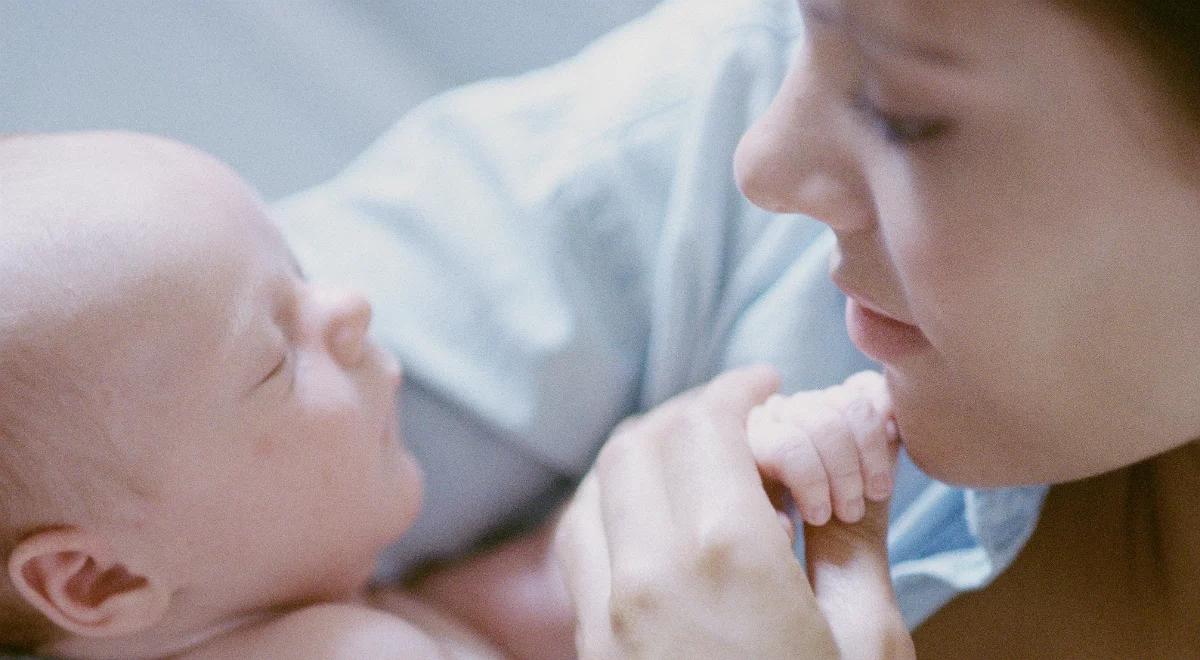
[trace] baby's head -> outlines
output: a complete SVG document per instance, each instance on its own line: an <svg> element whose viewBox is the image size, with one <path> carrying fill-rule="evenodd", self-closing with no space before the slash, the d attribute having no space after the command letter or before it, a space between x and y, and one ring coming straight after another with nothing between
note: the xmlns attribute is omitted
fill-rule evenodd
<svg viewBox="0 0 1200 660"><path fill-rule="evenodd" d="M0 645L40 646L68 654L85 649L168 649L241 613L348 596L368 579L378 549L404 532L420 504L420 472L397 438L393 403L400 374L394 360L366 336L371 310L361 297L308 284L252 191L230 170L204 154L164 139L121 133L89 133L0 139L0 278L4 290L0 316L0 545L7 565L0 586Z"/></svg>

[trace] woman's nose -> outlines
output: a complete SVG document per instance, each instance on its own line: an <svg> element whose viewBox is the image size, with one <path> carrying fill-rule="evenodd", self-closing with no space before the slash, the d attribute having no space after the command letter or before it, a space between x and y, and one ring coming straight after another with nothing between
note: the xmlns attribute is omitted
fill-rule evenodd
<svg viewBox="0 0 1200 660"><path fill-rule="evenodd" d="M826 223L839 232L852 232L870 224L872 216L866 187L837 109L825 99L828 95L817 88L806 66L806 57L803 52L792 65L781 87L767 110L742 137L736 152L734 165L737 182L744 195L754 204L772 212L805 214Z"/></svg>
<svg viewBox="0 0 1200 660"><path fill-rule="evenodd" d="M372 315L372 309L365 297L355 291L330 289L322 292L321 296L326 320L324 338L330 352L340 364L346 367L353 367L360 363L364 356L367 333Z"/></svg>

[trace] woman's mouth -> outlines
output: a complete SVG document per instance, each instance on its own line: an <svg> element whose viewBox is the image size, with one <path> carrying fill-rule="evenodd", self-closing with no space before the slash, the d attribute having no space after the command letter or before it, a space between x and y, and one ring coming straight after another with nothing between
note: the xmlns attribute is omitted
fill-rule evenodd
<svg viewBox="0 0 1200 660"><path fill-rule="evenodd" d="M885 364L894 363L931 347L927 338L918 327L902 322L875 310L865 305L853 297L848 297L846 305L846 323L851 341L866 355L872 359Z"/></svg>

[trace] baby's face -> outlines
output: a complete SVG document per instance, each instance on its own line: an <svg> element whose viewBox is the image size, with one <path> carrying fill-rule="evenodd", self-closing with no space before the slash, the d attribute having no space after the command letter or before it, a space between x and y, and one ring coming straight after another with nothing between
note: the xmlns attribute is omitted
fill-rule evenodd
<svg viewBox="0 0 1200 660"><path fill-rule="evenodd" d="M152 217L136 236L145 246L121 246L122 257L142 262L122 266L140 274L136 283L113 295L128 298L102 334L129 338L106 347L119 362L104 384L121 395L109 426L149 474L143 514L168 552L176 553L181 583L226 584L227 607L249 608L282 602L343 597L362 583L372 570L376 553L408 528L420 504L420 470L398 439L394 403L401 375L395 359L367 336L371 310L360 296L307 283L279 234L251 192L232 173L197 154L154 186L147 208Z"/></svg>

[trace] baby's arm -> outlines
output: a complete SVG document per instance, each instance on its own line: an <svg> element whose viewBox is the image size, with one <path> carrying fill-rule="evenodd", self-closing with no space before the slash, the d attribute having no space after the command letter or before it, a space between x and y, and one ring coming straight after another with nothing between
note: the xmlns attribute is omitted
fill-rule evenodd
<svg viewBox="0 0 1200 660"><path fill-rule="evenodd" d="M454 615L486 636L514 658L570 658L575 656L574 633L574 612L556 559L551 550L554 522L553 518L536 531L510 539L486 551L430 573L412 585L413 592L423 599Z"/></svg>
<svg viewBox="0 0 1200 660"><path fill-rule="evenodd" d="M843 384L821 390L807 391L788 396L775 395L750 412L747 431L749 442L763 476L788 488L804 521L811 525L823 525L834 515L843 522L856 523L863 517L867 500L882 502L891 496L898 440L884 377L876 372L864 371L849 377Z"/></svg>
<svg viewBox="0 0 1200 660"><path fill-rule="evenodd" d="M492 660L503 658L502 654L452 621L397 594L387 602L375 603L388 611L354 603L326 603L301 608L260 623L249 624L178 657L188 660L239 658L284 659L310 657L337 660L391 660L425 658L441 660Z"/></svg>

